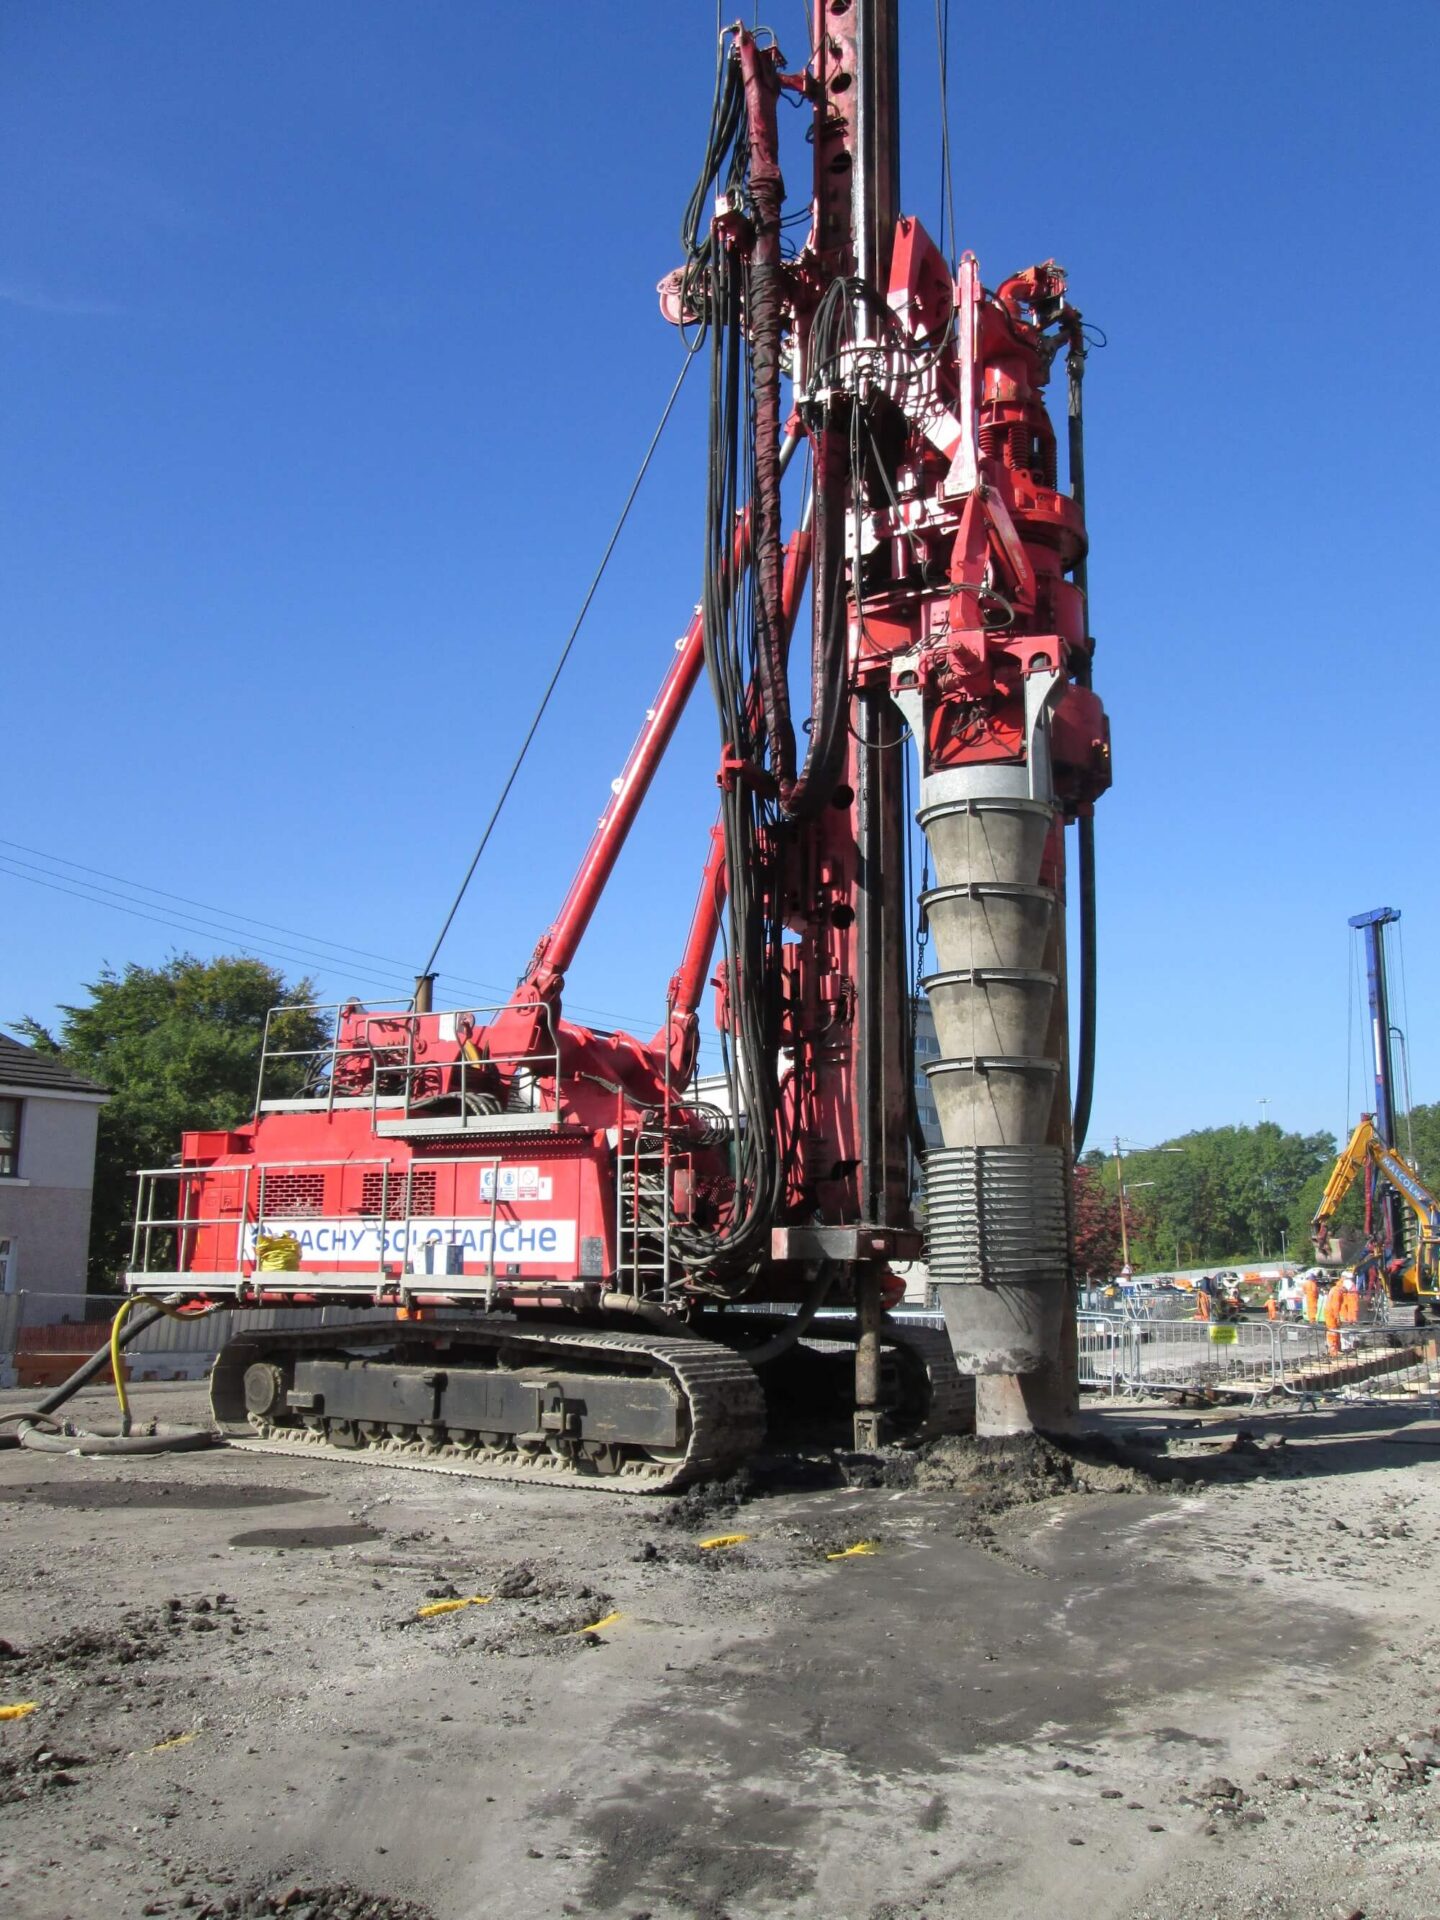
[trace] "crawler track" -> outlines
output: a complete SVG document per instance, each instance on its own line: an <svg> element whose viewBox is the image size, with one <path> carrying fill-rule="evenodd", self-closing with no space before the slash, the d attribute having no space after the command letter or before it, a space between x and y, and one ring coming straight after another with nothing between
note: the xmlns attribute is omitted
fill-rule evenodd
<svg viewBox="0 0 1440 1920"><path fill-rule="evenodd" d="M660 1492L731 1473L757 1450L765 1430L764 1402L758 1377L745 1360L728 1348L706 1340L616 1331L436 1323L413 1327L364 1327L337 1335L335 1328L250 1335L221 1352L211 1378L212 1411L223 1430L252 1448L293 1454L318 1449L378 1465L438 1470L481 1479L569 1485L599 1491ZM634 1449L608 1471L599 1471L575 1451L510 1444L475 1446L440 1438L357 1435L332 1421L278 1422L249 1413L245 1397L245 1371L254 1365L317 1358L339 1353L398 1364L430 1359L443 1369L493 1364L502 1352L508 1365L561 1370L567 1366L668 1382L680 1398L682 1443L661 1458Z"/></svg>

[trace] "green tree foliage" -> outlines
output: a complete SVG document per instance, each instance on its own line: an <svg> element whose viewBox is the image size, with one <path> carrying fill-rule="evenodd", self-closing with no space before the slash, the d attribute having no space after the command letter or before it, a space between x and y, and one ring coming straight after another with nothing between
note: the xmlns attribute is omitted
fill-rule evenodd
<svg viewBox="0 0 1440 1920"><path fill-rule="evenodd" d="M1416 1105L1399 1123L1397 1146L1431 1188L1440 1194L1440 1103Z"/></svg>
<svg viewBox="0 0 1440 1920"><path fill-rule="evenodd" d="M182 954L157 969L130 964L120 973L107 969L87 987L88 1003L63 1007L58 1037L30 1018L19 1024L25 1039L111 1091L100 1117L89 1265L91 1286L108 1287L129 1260L129 1225L135 1202L135 1170L170 1164L185 1129L224 1129L252 1116L266 1017L271 1008L290 1008L270 1023L270 1050L302 1051L326 1045L329 1027L323 1017L302 1008L315 994L308 979L288 988L281 974L253 958L223 957L207 962ZM306 1080L306 1061L276 1061L267 1072L266 1096L298 1094Z"/></svg>
<svg viewBox="0 0 1440 1920"><path fill-rule="evenodd" d="M1278 1257L1284 1228L1289 1252L1304 1259L1309 1247L1308 1232L1296 1243L1297 1198L1318 1179L1317 1196L1337 1152L1331 1135L1287 1133L1273 1122L1254 1127L1222 1127L1193 1131L1152 1149L1125 1153L1123 1165L1131 1230L1132 1265L1141 1270L1183 1268L1256 1255ZM1093 1151L1083 1163L1114 1194L1118 1176L1113 1160Z"/></svg>

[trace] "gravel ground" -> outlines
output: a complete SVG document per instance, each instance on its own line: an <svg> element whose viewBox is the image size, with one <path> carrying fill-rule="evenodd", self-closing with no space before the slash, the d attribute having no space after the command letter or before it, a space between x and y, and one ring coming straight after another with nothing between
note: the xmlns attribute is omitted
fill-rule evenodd
<svg viewBox="0 0 1440 1920"><path fill-rule="evenodd" d="M216 1453L129 1462L0 1452L0 1702L36 1710L0 1726L0 1910L11 1920L286 1914L290 1920L534 1920L571 1913L698 1920L791 1914L855 1920L1296 1916L1412 1920L1440 1915L1440 1609L1433 1574L1440 1537L1440 1424L1420 1409L1193 1417L1131 1407L1094 1413L1098 1437L1072 1452L947 1441L917 1457L775 1459L750 1482L672 1500L509 1487L332 1460ZM143 1409L177 1421L199 1414L195 1388L142 1388Z"/></svg>

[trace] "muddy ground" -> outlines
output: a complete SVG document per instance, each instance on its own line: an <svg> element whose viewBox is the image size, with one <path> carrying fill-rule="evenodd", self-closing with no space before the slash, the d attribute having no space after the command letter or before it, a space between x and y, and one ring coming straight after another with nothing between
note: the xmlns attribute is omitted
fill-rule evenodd
<svg viewBox="0 0 1440 1920"><path fill-rule="evenodd" d="M507 1487L334 1460L214 1454L125 1463L0 1452L0 1702L37 1708L0 1728L0 1912L12 1920L287 1914L290 1920L536 1920L566 1913L695 1920L790 1914L850 1920L1312 1916L1440 1916L1440 1424L1422 1408L1231 1416L1130 1408L1093 1414L1101 1439L1073 1458L1036 1449L1017 1461L965 1442L902 1461L778 1460L752 1489L676 1500ZM199 1413L195 1388L145 1388L143 1406L171 1420Z"/></svg>

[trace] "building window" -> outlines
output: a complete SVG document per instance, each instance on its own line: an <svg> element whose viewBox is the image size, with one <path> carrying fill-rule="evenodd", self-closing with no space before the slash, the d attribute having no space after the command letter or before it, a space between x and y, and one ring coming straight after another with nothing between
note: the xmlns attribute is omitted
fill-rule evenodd
<svg viewBox="0 0 1440 1920"><path fill-rule="evenodd" d="M21 1104L17 1099L0 1098L0 1177L14 1177L18 1175L18 1160Z"/></svg>

